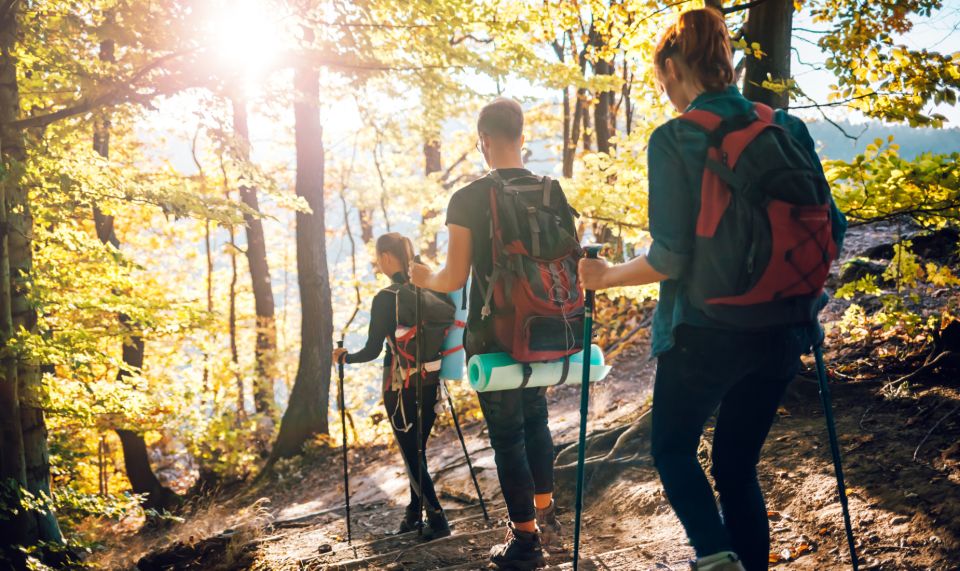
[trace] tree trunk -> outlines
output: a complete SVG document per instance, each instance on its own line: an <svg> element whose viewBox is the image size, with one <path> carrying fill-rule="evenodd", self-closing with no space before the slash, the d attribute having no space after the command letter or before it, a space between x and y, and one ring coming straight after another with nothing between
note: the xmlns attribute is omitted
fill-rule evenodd
<svg viewBox="0 0 960 571"><path fill-rule="evenodd" d="M591 151L593 147L592 139L593 137L593 133L592 116L590 112L589 103L587 100L585 91L583 101L582 126L583 130L582 134L583 142L583 150L587 152Z"/></svg>
<svg viewBox="0 0 960 571"><path fill-rule="evenodd" d="M565 177L573 177L574 165L578 145L580 141L583 121L583 117L586 107L586 89L577 89L575 92L576 98L573 104L573 116L571 122L571 132L569 145L564 149L563 162L563 172Z"/></svg>
<svg viewBox="0 0 960 571"><path fill-rule="evenodd" d="M240 369L238 352L237 333L236 289L238 276L236 256L235 231L231 225L228 230L229 234L228 248L230 253L231 271L231 277L228 290L228 331L231 363L237 387L237 420L238 426L246 417L244 387L243 376Z"/></svg>
<svg viewBox="0 0 960 571"><path fill-rule="evenodd" d="M424 171L427 178L433 173L439 172L442 168L440 135L437 133L431 137L423 144L424 162ZM436 259L437 253L437 233L433 232L431 236L423 236L425 246L422 253L429 259ZM440 214L437 210L431 209L427 209L423 214L423 219L424 223L435 218Z"/></svg>
<svg viewBox="0 0 960 571"><path fill-rule="evenodd" d="M569 87L564 87L562 91L563 128L562 167L562 172L564 177L569 178L573 176L573 165L572 156L570 152L571 144L571 123L572 119L571 106L569 91Z"/></svg>
<svg viewBox="0 0 960 571"><path fill-rule="evenodd" d="M21 328L29 332L36 331L36 314L28 298L28 282L32 268L32 219L27 188L20 184L26 155L22 134L8 126L19 114L19 96L17 78L16 59L13 55L18 33L21 4L14 3L6 7L0 25L0 125L0 156L4 173L2 184L3 225L1 231L0 273L3 283L0 287L0 335L5 343ZM3 439L0 443L0 475L11 478L14 484L25 488L34 495L50 494L50 476L45 424L39 397L41 378L38 366L14 355L4 357L3 386L0 390L0 410L4 418L0 423ZM10 535L23 545L31 545L39 541L62 543L62 536L53 511L26 511L10 520L2 519L0 526L12 525L13 529Z"/></svg>
<svg viewBox="0 0 960 571"><path fill-rule="evenodd" d="M749 9L747 21L745 25L745 37L748 43L758 42L765 55L760 59L747 56L743 94L750 100L766 104L774 108L786 109L789 105L789 94L785 91L779 93L762 87L762 83L770 78L776 82L785 81L790 78L791 39L793 12L794 5L793 0L768 0Z"/></svg>
<svg viewBox="0 0 960 571"><path fill-rule="evenodd" d="M211 225L209 219L205 221L205 232L204 236L206 267L206 289L207 311L207 315L213 315L214 304L213 303L213 263L211 241ZM201 397L201 403L205 405L205 399L207 394L210 389L210 356L205 347L204 352L204 364L202 386L203 394ZM216 404L216 392L214 392L213 399Z"/></svg>
<svg viewBox="0 0 960 571"><path fill-rule="evenodd" d="M153 471L149 461L148 450L142 435L130 430L122 429L117 429L116 432L120 439L124 457L125 469L132 485L133 493L146 495L142 504L144 508L161 510L171 508L177 505L180 499L176 493L161 484Z"/></svg>
<svg viewBox="0 0 960 571"><path fill-rule="evenodd" d="M298 212L296 234L298 280L301 299L301 348L298 369L288 406L283 416L278 436L269 461L300 454L305 443L314 435L328 433L329 386L331 377L333 338L332 308L325 240L324 205L324 154L319 109L319 71L311 69L297 68L294 76L295 100L296 194L305 199L311 209L310 213Z"/></svg>
<svg viewBox="0 0 960 571"><path fill-rule="evenodd" d="M254 297L257 329L255 354L256 360L256 379L253 389L255 412L267 414L270 418L275 418L277 412L274 397L274 381L277 376L276 360L277 334L274 302L269 265L267 259L265 239L261 217L245 213L244 217L247 241L246 252L252 283ZM234 130L239 142L243 161L250 161L250 146L246 107L244 102L232 99ZM238 187L241 201L253 211L260 214L256 189L242 184Z"/></svg>
<svg viewBox="0 0 960 571"><path fill-rule="evenodd" d="M20 497L15 487L8 487L8 483L15 483L17 487L26 485L26 471L17 374L17 360L13 354L3 355L0 384L0 500L11 503ZM8 242L6 196L7 184L0 184L0 342L4 348L8 345L14 334L11 310L11 296L10 261ZM0 519L0 536L7 538L10 545L29 545L37 541L37 529L36 518L21 509L16 516L11 517L8 511ZM0 100L4 105L7 101L6 93L1 93ZM19 553L11 552L5 556L20 558ZM8 78L4 68L0 73L0 78ZM4 87L0 86L0 90L7 91ZM8 133L3 133L4 140Z"/></svg>
<svg viewBox="0 0 960 571"><path fill-rule="evenodd" d="M595 129L597 145L597 151L605 153L609 153L611 148L610 141L614 133L611 110L613 103L613 97L614 95L612 91L602 91L597 96L598 100L594 108L595 118ZM612 63L604 60L599 60L594 65L594 74L597 76L613 74L613 67Z"/></svg>
<svg viewBox="0 0 960 571"><path fill-rule="evenodd" d="M359 216L361 232L361 239L364 244L368 244L373 240L374 234L373 209L369 208L359 208Z"/></svg>
<svg viewBox="0 0 960 571"><path fill-rule="evenodd" d="M133 492L139 494L149 494L143 507L171 507L176 504L179 498L173 491L162 486L150 467L149 463L141 466L138 458L132 458L126 453L130 447L141 448L146 459L146 444L141 434L128 430L116 429L123 445L125 470ZM121 313L118 317L129 339L123 339L122 359L128 369L141 370L144 360L144 343L142 337L136 332L129 318ZM113 216L105 214L94 206L94 225L99 240L104 244L109 244L116 248L121 246L115 232ZM95 152L105 159L109 157L111 120L108 114L104 113L94 124L93 145ZM105 39L100 46L100 58L105 61L114 61L114 41ZM117 375L118 380L124 380L129 374L127 370L121 369ZM124 439L131 441L139 441L134 445L128 446ZM155 503L160 500L171 502L161 504Z"/></svg>

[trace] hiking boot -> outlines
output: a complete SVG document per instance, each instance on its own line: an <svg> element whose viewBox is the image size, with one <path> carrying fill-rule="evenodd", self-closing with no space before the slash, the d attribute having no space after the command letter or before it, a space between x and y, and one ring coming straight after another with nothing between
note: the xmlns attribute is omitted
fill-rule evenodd
<svg viewBox="0 0 960 571"><path fill-rule="evenodd" d="M405 515L400 525L397 533L400 534L416 531L420 525L420 514L418 513L417 506L410 504L406 506Z"/></svg>
<svg viewBox="0 0 960 571"><path fill-rule="evenodd" d="M562 527L556 517L555 508L555 502L551 499L551 504L546 508L536 510L536 518L537 524L540 530L540 537L542 548L549 553L558 553L564 551L562 536Z"/></svg>
<svg viewBox="0 0 960 571"><path fill-rule="evenodd" d="M508 527L506 538L504 543L492 547L490 553L490 561L500 570L517 570L524 571L541 568L546 566L541 544L539 532L526 532L515 529L512 523Z"/></svg>
<svg viewBox="0 0 960 571"><path fill-rule="evenodd" d="M435 511L428 511L427 520L423 528L423 536L427 541L450 536L452 532L444 512L441 510Z"/></svg>
<svg viewBox="0 0 960 571"><path fill-rule="evenodd" d="M740 561L738 556L733 551L724 551L712 555L699 558L695 561L690 561L691 571L745 571L745 569Z"/></svg>

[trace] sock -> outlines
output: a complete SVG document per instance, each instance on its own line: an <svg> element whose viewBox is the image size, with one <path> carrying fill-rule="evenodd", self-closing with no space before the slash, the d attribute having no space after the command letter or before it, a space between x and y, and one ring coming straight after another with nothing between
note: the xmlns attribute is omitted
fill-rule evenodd
<svg viewBox="0 0 960 571"><path fill-rule="evenodd" d="M534 504L536 509L541 510L549 508L552 502L552 491L547 493L539 494L535 494L534 499Z"/></svg>
<svg viewBox="0 0 960 571"><path fill-rule="evenodd" d="M733 551L724 551L696 559L696 567L698 571L708 571L717 565L739 561L739 557Z"/></svg>
<svg viewBox="0 0 960 571"><path fill-rule="evenodd" d="M537 531L536 520L531 520L527 522L512 522L515 529L521 531L529 533L534 533Z"/></svg>

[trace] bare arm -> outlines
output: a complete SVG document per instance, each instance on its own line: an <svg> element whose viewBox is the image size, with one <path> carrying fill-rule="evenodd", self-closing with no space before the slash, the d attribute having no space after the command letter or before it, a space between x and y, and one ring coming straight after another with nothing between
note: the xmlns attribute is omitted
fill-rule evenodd
<svg viewBox="0 0 960 571"><path fill-rule="evenodd" d="M462 288L466 283L470 272L472 256L472 235L470 230L465 227L452 224L448 225L449 237L448 249L445 266L434 273L425 264L412 263L410 269L411 280L414 285L435 291L447 293Z"/></svg>
<svg viewBox="0 0 960 571"><path fill-rule="evenodd" d="M600 290L613 287L636 286L663 281L669 277L653 268L648 261L646 255L641 255L626 263L610 266L605 259L581 259L579 263L579 271L581 283L585 289Z"/></svg>

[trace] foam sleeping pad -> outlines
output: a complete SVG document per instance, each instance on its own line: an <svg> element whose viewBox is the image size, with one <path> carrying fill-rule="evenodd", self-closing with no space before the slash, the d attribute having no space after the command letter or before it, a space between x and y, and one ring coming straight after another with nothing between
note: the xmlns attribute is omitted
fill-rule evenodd
<svg viewBox="0 0 960 571"><path fill-rule="evenodd" d="M458 351L443 356L439 375L442 380L462 380L465 362L465 353L462 346L464 337L464 329L455 324L450 327L442 346L442 351L447 351L456 347L461 347ZM469 279L467 286L448 294L456 308L454 319L459 322L466 322L468 312L463 301L463 293L465 288L469 292Z"/></svg>
<svg viewBox="0 0 960 571"><path fill-rule="evenodd" d="M507 353L489 353L491 354L474 355L468 363L469 379L472 388L479 392L486 392L519 388L523 382L523 366L515 361ZM532 373L526 388L559 385L563 372L563 360L530 364ZM590 353L590 382L596 382L604 379L611 369L605 362L602 350L596 345L592 345ZM581 351L570 356L570 362L564 384L578 385L581 383L583 362L585 352Z"/></svg>

